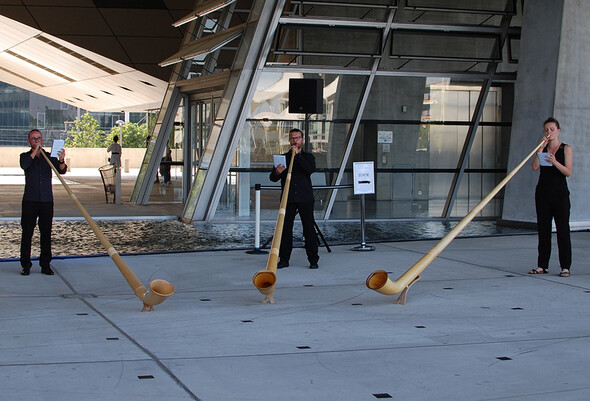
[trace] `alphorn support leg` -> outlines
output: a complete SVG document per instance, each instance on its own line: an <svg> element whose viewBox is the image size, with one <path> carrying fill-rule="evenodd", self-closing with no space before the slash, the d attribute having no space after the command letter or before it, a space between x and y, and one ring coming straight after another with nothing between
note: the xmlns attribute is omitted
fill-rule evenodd
<svg viewBox="0 0 590 401"><path fill-rule="evenodd" d="M262 302L263 304L268 302L272 304L276 303L275 302L274 298L272 294L268 294L270 295L266 295Z"/></svg>
<svg viewBox="0 0 590 401"><path fill-rule="evenodd" d="M151 311L149 312L154 311L154 306L152 305L148 305L144 303L141 312L149 311Z"/></svg>
<svg viewBox="0 0 590 401"><path fill-rule="evenodd" d="M407 293L411 286L419 280L420 280L420 276L417 276L401 293L394 303L397 304L405 305L406 303Z"/></svg>

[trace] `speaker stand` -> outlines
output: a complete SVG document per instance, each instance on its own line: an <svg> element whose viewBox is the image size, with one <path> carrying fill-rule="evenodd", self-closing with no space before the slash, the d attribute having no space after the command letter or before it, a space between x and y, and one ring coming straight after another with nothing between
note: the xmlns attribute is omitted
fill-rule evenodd
<svg viewBox="0 0 590 401"><path fill-rule="evenodd" d="M309 119L310 113L305 113L304 128L304 139L305 137L304 146L304 150L305 152L309 152Z"/></svg>
<svg viewBox="0 0 590 401"><path fill-rule="evenodd" d="M314 218L314 226L318 237L318 241L320 245L323 243L329 253L331 253L331 249L328 244Z"/></svg>

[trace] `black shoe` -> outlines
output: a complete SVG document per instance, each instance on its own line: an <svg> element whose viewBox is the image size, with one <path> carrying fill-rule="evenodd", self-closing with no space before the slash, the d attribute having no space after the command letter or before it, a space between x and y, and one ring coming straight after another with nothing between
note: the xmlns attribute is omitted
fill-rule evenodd
<svg viewBox="0 0 590 401"><path fill-rule="evenodd" d="M46 266L48 267L42 267L41 272L42 274L49 275L54 275L54 273L50 266Z"/></svg>
<svg viewBox="0 0 590 401"><path fill-rule="evenodd" d="M312 269L318 269L319 267L318 263L313 263L311 264L310 264L309 268Z"/></svg>
<svg viewBox="0 0 590 401"><path fill-rule="evenodd" d="M285 268L289 266L289 262L287 261L280 260L277 265L277 269L280 269Z"/></svg>
<svg viewBox="0 0 590 401"><path fill-rule="evenodd" d="M25 268L23 267L20 273L21 275L26 276L30 275L30 268Z"/></svg>

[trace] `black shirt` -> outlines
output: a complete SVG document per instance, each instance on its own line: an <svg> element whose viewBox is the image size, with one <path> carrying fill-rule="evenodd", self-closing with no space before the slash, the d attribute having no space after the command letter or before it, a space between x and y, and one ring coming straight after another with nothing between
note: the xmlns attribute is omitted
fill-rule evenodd
<svg viewBox="0 0 590 401"><path fill-rule="evenodd" d="M559 193L569 193L566 177L555 166L551 165L552 166L540 166L540 173L537 185L537 189L545 191L549 191ZM565 151L564 151L566 144L562 143L559 147L555 154L555 159L561 164L565 165ZM547 152L547 147L545 147L542 152Z"/></svg>
<svg viewBox="0 0 590 401"><path fill-rule="evenodd" d="M23 200L38 202L53 202L52 183L52 170L42 155L38 154L34 159L30 157L32 150L20 154L20 165L25 173L25 187ZM65 174L67 170L67 165L60 169L60 164L57 158L50 157L51 162L56 168L60 174ZM43 150L45 154L49 157L48 153Z"/></svg>
<svg viewBox="0 0 590 401"><path fill-rule="evenodd" d="M299 202L314 202L314 197L310 175L315 171L315 158L312 153L301 151L300 153L296 154L294 159L289 190L288 203ZM273 169L270 174L270 180L274 182L281 180L281 186L284 187L288 170L288 166L280 175L276 174L276 169ZM289 163L291 159L291 149L289 152L285 153L286 159Z"/></svg>

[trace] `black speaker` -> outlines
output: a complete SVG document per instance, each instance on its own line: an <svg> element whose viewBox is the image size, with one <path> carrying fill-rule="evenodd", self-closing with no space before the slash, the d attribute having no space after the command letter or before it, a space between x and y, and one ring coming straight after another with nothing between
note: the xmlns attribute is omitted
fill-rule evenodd
<svg viewBox="0 0 590 401"><path fill-rule="evenodd" d="M289 113L323 114L323 79L308 78L310 79L289 79Z"/></svg>

